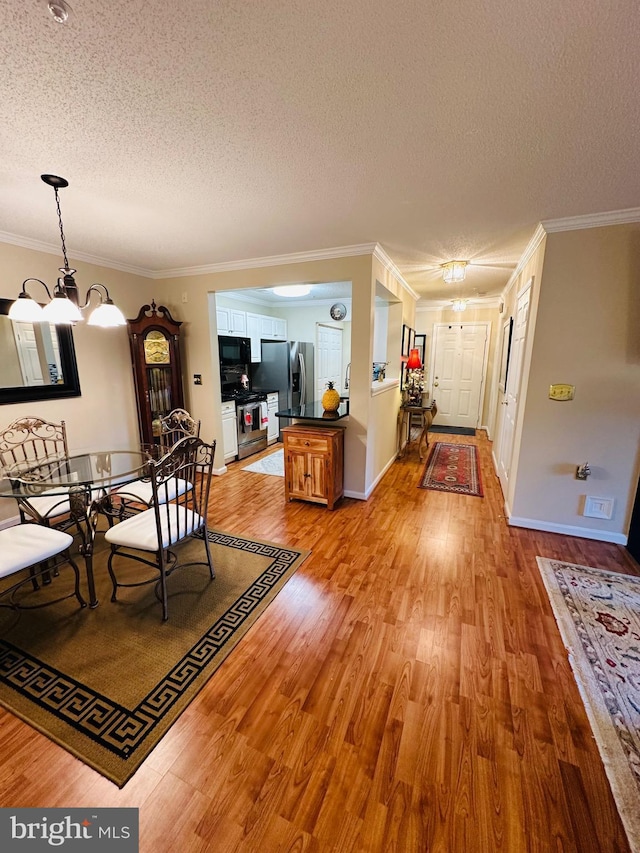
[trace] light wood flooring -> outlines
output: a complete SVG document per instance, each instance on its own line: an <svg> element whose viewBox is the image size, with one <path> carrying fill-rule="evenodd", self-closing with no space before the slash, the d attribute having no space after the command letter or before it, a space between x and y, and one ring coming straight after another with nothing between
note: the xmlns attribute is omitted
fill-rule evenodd
<svg viewBox="0 0 640 853"><path fill-rule="evenodd" d="M485 498L469 497L417 489L421 465L414 451L394 464L367 503L343 498L334 511L301 502L284 503L282 478L241 471L257 457L232 465L230 473L214 481L210 516L213 526L242 535L310 549L311 555L122 791L12 715L0 709L0 806L134 806L140 808L140 850L144 853L208 851L426 853L519 853L523 851L628 851L626 839L535 560L536 555L638 574L639 567L620 546L508 527L502 515L502 495L490 461L491 444L481 432L478 437L432 436L433 440L478 444Z"/></svg>

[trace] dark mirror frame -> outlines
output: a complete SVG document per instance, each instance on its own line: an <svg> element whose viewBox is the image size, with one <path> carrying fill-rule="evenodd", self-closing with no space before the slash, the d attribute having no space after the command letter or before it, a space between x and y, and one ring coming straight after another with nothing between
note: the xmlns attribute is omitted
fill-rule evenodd
<svg viewBox="0 0 640 853"><path fill-rule="evenodd" d="M64 380L62 384L36 386L0 387L0 405L15 403L55 399L80 396L81 392L71 325L56 325L56 329L58 337L60 358ZM13 300L0 299L0 315L7 316Z"/></svg>

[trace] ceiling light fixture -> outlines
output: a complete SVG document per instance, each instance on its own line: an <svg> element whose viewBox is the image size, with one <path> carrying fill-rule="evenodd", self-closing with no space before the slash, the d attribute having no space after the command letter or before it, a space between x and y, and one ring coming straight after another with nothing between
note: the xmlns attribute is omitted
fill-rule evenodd
<svg viewBox="0 0 640 853"><path fill-rule="evenodd" d="M308 295L311 290L311 286L308 284L300 284L296 285L278 286L272 288L274 294L285 297L299 297Z"/></svg>
<svg viewBox="0 0 640 853"><path fill-rule="evenodd" d="M54 20L59 24L63 24L67 22L72 10L68 3L63 0L51 0L47 4L48 10Z"/></svg>
<svg viewBox="0 0 640 853"><path fill-rule="evenodd" d="M441 265L443 279L445 283L454 283L463 281L465 277L466 271L467 261L455 260L457 261L451 261Z"/></svg>
<svg viewBox="0 0 640 853"><path fill-rule="evenodd" d="M82 311L89 307L92 292L99 293L100 303L89 317L88 324L109 327L126 325L126 321L122 313L114 304L105 285L97 283L91 285L87 291L84 305L79 305L78 288L74 278L75 269L70 268L68 263L58 190L68 186L68 181L61 177L45 174L40 177L46 184L54 188L58 216L64 266L58 270L63 274L58 280L52 295L46 283L36 278L27 278L22 285L22 290L17 300L12 303L8 317L25 322L47 322L55 324L70 324L83 320ZM26 285L31 282L39 282L45 289L51 301L43 308L27 293Z"/></svg>
<svg viewBox="0 0 640 853"><path fill-rule="evenodd" d="M452 301L452 310L455 312L462 312L466 310L467 302L469 300L458 298L453 300Z"/></svg>

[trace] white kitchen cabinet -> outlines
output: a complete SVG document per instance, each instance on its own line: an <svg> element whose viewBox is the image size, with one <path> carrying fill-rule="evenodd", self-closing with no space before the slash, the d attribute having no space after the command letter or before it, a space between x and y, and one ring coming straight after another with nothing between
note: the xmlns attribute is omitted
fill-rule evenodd
<svg viewBox="0 0 640 853"><path fill-rule="evenodd" d="M251 362L261 362L261 340L287 340L287 321L281 318L246 312L246 333L251 341Z"/></svg>
<svg viewBox="0 0 640 853"><path fill-rule="evenodd" d="M246 317L246 321L247 335L250 339L251 343L251 362L261 362L262 316L247 312Z"/></svg>
<svg viewBox="0 0 640 853"><path fill-rule="evenodd" d="M216 312L218 332L219 335L227 335L243 337L247 337L247 329L246 312L240 310L223 307L217 307Z"/></svg>
<svg viewBox="0 0 640 853"><path fill-rule="evenodd" d="M274 322L273 335L275 340L280 340L287 341L287 321L282 318L273 317Z"/></svg>
<svg viewBox="0 0 640 853"><path fill-rule="evenodd" d="M236 405L234 400L230 402L223 402L221 407L222 415L223 441L224 461L226 462L235 458L238 452L236 413Z"/></svg>
<svg viewBox="0 0 640 853"><path fill-rule="evenodd" d="M264 315L260 317L261 327L261 337L269 340L273 339L274 335L274 320L276 319L270 316Z"/></svg>
<svg viewBox="0 0 640 853"><path fill-rule="evenodd" d="M276 391L276 393L267 394L268 425L267 430L267 438L269 445L278 439L279 433L279 418L277 418L275 413L279 410L279 395Z"/></svg>

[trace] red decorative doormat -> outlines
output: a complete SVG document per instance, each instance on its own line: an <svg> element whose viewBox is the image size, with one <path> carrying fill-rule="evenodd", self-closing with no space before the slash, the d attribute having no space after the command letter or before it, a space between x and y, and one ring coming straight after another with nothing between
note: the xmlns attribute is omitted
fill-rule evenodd
<svg viewBox="0 0 640 853"><path fill-rule="evenodd" d="M478 462L476 445L436 442L428 459L418 487L422 488L482 497L483 493Z"/></svg>

